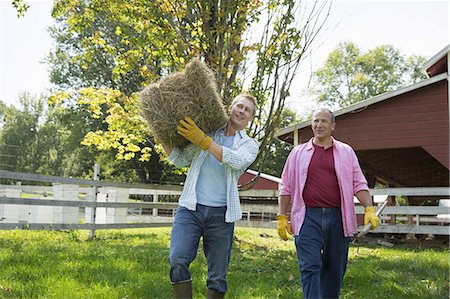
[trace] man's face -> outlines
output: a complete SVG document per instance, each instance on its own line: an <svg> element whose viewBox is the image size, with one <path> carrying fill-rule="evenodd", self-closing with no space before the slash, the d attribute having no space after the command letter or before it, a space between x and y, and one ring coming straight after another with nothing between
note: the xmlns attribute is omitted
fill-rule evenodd
<svg viewBox="0 0 450 299"><path fill-rule="evenodd" d="M321 140L331 137L333 131L334 131L336 124L332 123L331 116L327 111L323 110L317 110L313 115L312 123L311 127L315 137Z"/></svg>
<svg viewBox="0 0 450 299"><path fill-rule="evenodd" d="M230 115L230 121L234 127L240 130L245 129L252 118L254 114L255 110L255 106L252 101L244 97L237 97L229 109Z"/></svg>

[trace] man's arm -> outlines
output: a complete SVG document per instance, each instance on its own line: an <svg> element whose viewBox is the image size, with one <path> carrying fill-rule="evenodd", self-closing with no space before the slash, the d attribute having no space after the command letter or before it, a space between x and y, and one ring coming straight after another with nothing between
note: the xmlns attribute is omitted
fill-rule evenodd
<svg viewBox="0 0 450 299"><path fill-rule="evenodd" d="M369 207L373 205L371 197L368 191L366 190L359 190L355 195L360 203L361 203L361 205L365 207Z"/></svg>
<svg viewBox="0 0 450 299"><path fill-rule="evenodd" d="M279 215L289 215L291 210L291 196L289 195L280 195L279 198Z"/></svg>
<svg viewBox="0 0 450 299"><path fill-rule="evenodd" d="M221 163L226 167L234 170L243 171L252 164L255 160L258 154L259 149L259 145L257 141L251 138L249 138L246 140L236 148L232 149L227 147L221 147L222 155Z"/></svg>
<svg viewBox="0 0 450 299"><path fill-rule="evenodd" d="M222 146L213 141L208 149L209 152L221 163L222 163L223 151Z"/></svg>

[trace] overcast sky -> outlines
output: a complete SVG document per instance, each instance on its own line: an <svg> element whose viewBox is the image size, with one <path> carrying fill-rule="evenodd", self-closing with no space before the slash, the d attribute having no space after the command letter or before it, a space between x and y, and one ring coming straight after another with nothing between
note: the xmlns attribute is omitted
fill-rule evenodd
<svg viewBox="0 0 450 299"><path fill-rule="evenodd" d="M351 41L365 51L382 44L390 44L407 56L414 55L420 55L430 58L449 43L449 1L334 1L333 7L327 27L320 39L320 45L302 67L298 77L302 78L320 67L329 53L342 41ZM46 91L50 86L48 75L47 66L41 63L52 47L52 42L47 29L53 22L50 13L53 1L26 1L31 5L24 18L17 18L10 0L0 0L0 77L0 100L9 104L17 103L18 93L24 91L28 91L34 94L39 94ZM299 80L292 92L291 106L297 108L301 100L304 105L310 103L314 100L300 95L306 86L305 80Z"/></svg>

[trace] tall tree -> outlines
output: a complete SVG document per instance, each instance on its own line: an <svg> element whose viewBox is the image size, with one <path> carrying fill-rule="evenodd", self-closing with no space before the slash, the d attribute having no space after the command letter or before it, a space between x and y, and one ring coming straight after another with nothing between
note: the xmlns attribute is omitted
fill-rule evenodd
<svg viewBox="0 0 450 299"><path fill-rule="evenodd" d="M10 170L26 171L34 167L37 162L32 159L33 153L37 150L33 145L37 137L38 131L39 119L43 112L43 107L44 103L42 98L33 97L28 93L23 93L19 95L19 108L12 106L1 105L2 120L2 124L0 132L0 163L2 168Z"/></svg>
<svg viewBox="0 0 450 299"><path fill-rule="evenodd" d="M52 12L58 23L52 32L58 46L49 57L52 68L52 81L62 89L51 99L56 106L71 101L80 109L87 109L96 120L105 124L107 129L88 132L84 144L107 150L116 149L118 159L144 161L150 159L151 153L160 150L151 145L151 133L147 130L137 107L137 92L145 85L183 66L192 57L200 57L215 70L219 87L226 106L243 89L249 90L257 96L260 107L250 130L261 142L261 153L266 153L271 145L274 131L280 123L285 100L289 95L290 86L299 65L327 18L331 7L328 2L316 2L307 8L303 4L293 0L280 0L260 1L256 0L228 1L211 0L195 1L142 0L130 2L122 0L94 1L81 0L77 1L56 1ZM259 41L246 39L247 28L258 23L263 25ZM259 159L262 163L265 159L263 154ZM250 64L250 56L256 58Z"/></svg>
<svg viewBox="0 0 450 299"><path fill-rule="evenodd" d="M52 13L57 22L50 32L57 43L57 47L48 58L51 66L51 80L63 88L107 87L119 90L127 95L140 90L143 86L165 74L180 69L187 61L196 56L201 57L217 71L217 79L226 99L232 90L239 64L247 51L242 45L242 36L248 26L258 15L261 2L253 0L233 1L193 1L143 0L133 1L117 0L97 1L81 0L79 1L56 1Z"/></svg>
<svg viewBox="0 0 450 299"><path fill-rule="evenodd" d="M339 44L336 49L329 54L324 66L314 73L315 83L312 93L318 97L318 101L329 105L332 107L344 107L360 101L419 81L427 77L419 67L426 59L421 56L413 56L406 58L397 50L392 45L382 45L363 53L360 48L351 42L345 42Z"/></svg>

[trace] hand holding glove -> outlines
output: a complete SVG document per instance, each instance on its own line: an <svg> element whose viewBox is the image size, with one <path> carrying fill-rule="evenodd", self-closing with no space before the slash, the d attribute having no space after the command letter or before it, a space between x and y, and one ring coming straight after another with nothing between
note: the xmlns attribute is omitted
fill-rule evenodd
<svg viewBox="0 0 450 299"><path fill-rule="evenodd" d="M190 117L185 117L185 119L180 121L181 125L177 127L177 132L192 143L198 146L204 150L207 150L210 146L213 140L202 131Z"/></svg>
<svg viewBox="0 0 450 299"><path fill-rule="evenodd" d="M287 232L292 235L293 234L289 222L288 217L285 215L277 215L276 219L277 221L277 229L279 237L285 241L289 239L288 238L286 232Z"/></svg>
<svg viewBox="0 0 450 299"><path fill-rule="evenodd" d="M369 222L372 225L370 229L373 230L379 225L379 218L376 214L376 212L375 207L371 206L365 208L364 222L364 226L366 226Z"/></svg>

